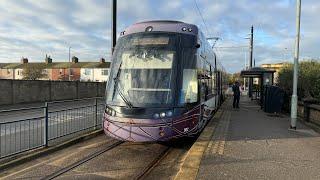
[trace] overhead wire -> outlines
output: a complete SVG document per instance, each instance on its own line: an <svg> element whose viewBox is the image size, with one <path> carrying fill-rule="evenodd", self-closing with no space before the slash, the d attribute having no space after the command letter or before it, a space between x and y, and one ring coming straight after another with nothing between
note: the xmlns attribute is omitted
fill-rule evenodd
<svg viewBox="0 0 320 180"><path fill-rule="evenodd" d="M209 31L206 23L204 18L203 17L202 13L201 12L196 0L194 0L195 5L198 12L201 18L206 30L208 37L209 35Z"/></svg>

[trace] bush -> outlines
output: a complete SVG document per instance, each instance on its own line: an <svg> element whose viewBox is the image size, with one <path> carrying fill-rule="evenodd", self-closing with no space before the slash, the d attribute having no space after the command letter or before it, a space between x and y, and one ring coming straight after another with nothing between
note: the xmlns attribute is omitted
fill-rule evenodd
<svg viewBox="0 0 320 180"><path fill-rule="evenodd" d="M298 88L298 96L300 100L304 98L312 99L316 99L320 102L320 62L312 61L304 61L299 63L299 67ZM285 90L286 93L290 96L292 95L293 77L293 64L288 64L288 65L281 69L279 73L278 82L278 86Z"/></svg>

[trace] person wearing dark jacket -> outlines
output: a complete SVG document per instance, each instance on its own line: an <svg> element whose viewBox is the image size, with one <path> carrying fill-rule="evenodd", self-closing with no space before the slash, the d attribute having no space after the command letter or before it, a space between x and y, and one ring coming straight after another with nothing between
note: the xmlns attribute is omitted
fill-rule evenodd
<svg viewBox="0 0 320 180"><path fill-rule="evenodd" d="M240 86L239 82L236 81L234 85L232 86L233 96L234 96L233 101L233 108L239 108L240 94Z"/></svg>

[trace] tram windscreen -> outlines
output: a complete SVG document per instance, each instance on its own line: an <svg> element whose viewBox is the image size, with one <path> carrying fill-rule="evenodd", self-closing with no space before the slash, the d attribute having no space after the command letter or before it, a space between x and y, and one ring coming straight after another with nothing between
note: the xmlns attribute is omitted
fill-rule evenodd
<svg viewBox="0 0 320 180"><path fill-rule="evenodd" d="M169 42L169 38L156 37L153 39L149 36L146 38L132 38L127 40L123 48L117 51L113 59L114 63L112 68L113 78L110 78L111 82L109 82L107 93L107 101L115 103L119 105L125 105L125 101L129 101L133 106L162 105L171 104L173 100L172 95L172 83L173 79L172 70L174 59L177 53L172 49L166 47Z"/></svg>

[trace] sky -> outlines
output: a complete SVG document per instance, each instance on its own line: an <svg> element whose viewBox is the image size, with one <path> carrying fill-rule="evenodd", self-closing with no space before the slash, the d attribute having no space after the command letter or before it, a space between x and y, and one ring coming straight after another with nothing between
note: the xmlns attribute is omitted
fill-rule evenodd
<svg viewBox="0 0 320 180"><path fill-rule="evenodd" d="M118 0L118 34L133 23L148 20L177 20L197 25L207 37L220 37L214 48L220 61L228 72L237 72L243 69L249 56L248 39L251 25L254 25L254 56L257 66L264 63L274 63L286 61L293 62L295 36L296 0L291 0L160 0ZM55 62L68 61L68 51L71 46L71 55L77 56L80 61L98 61L102 56L110 61L111 37L111 0L0 0L0 62L19 62L22 57L27 57L30 62L36 62L43 61L46 54L50 55ZM301 32L301 44L300 59L320 59L320 36L319 32L320 26L319 20L320 4L319 0L302 1ZM197 3L200 13L196 8Z"/></svg>

